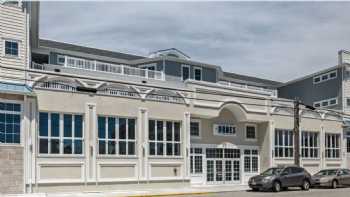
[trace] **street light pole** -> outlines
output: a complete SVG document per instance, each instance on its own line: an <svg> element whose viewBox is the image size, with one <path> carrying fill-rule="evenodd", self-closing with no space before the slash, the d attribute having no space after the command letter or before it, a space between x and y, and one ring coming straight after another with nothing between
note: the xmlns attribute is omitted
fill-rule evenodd
<svg viewBox="0 0 350 197"><path fill-rule="evenodd" d="M300 132L299 126L300 128L300 113L299 115L300 107L300 103L299 99L295 99L294 104L294 133L294 163L296 166L300 166L300 142L299 138L300 134L299 130Z"/></svg>

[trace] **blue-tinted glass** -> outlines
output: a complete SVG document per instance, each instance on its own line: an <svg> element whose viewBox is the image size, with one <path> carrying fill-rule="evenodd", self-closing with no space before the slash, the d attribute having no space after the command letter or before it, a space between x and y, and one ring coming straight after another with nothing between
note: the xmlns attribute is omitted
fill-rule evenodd
<svg viewBox="0 0 350 197"><path fill-rule="evenodd" d="M126 142L122 141L120 141L119 144L119 154L122 155L126 155Z"/></svg>
<svg viewBox="0 0 350 197"><path fill-rule="evenodd" d="M153 120L149 120L149 140L155 140L155 121Z"/></svg>
<svg viewBox="0 0 350 197"><path fill-rule="evenodd" d="M39 116L39 135L42 136L48 136L48 113L40 113Z"/></svg>
<svg viewBox="0 0 350 197"><path fill-rule="evenodd" d="M5 48L11 48L11 43L13 43L9 41L5 41Z"/></svg>
<svg viewBox="0 0 350 197"><path fill-rule="evenodd" d="M155 143L154 142L150 142L149 145L150 146L149 149L149 154L151 155L155 155Z"/></svg>
<svg viewBox="0 0 350 197"><path fill-rule="evenodd" d="M106 121L105 117L98 117L98 137L101 138L105 138L106 136L105 132L106 130Z"/></svg>
<svg viewBox="0 0 350 197"><path fill-rule="evenodd" d="M7 140L4 142L9 143L13 143L14 141L14 135L12 134L6 134L5 136L7 137L5 139Z"/></svg>
<svg viewBox="0 0 350 197"><path fill-rule="evenodd" d="M39 142L39 153L48 153L48 139L40 139Z"/></svg>
<svg viewBox="0 0 350 197"><path fill-rule="evenodd" d="M112 117L108 118L108 138L110 139L114 139L115 137L115 118L110 118Z"/></svg>
<svg viewBox="0 0 350 197"><path fill-rule="evenodd" d="M12 49L13 49L17 50L18 48L18 43L16 42L12 42Z"/></svg>
<svg viewBox="0 0 350 197"><path fill-rule="evenodd" d="M5 123L0 123L0 132L5 133Z"/></svg>
<svg viewBox="0 0 350 197"><path fill-rule="evenodd" d="M119 121L119 139L126 139L126 119L124 118L120 118Z"/></svg>
<svg viewBox="0 0 350 197"><path fill-rule="evenodd" d="M128 142L128 154L131 155L135 155L135 142Z"/></svg>
<svg viewBox="0 0 350 197"><path fill-rule="evenodd" d="M20 115L16 114L15 114L13 116L13 122L17 124L20 124L20 118L21 120Z"/></svg>
<svg viewBox="0 0 350 197"><path fill-rule="evenodd" d="M115 154L116 152L115 145L115 141L108 141L108 154Z"/></svg>
<svg viewBox="0 0 350 197"><path fill-rule="evenodd" d="M14 124L13 131L15 134L20 134L20 125L18 124Z"/></svg>
<svg viewBox="0 0 350 197"><path fill-rule="evenodd" d="M59 139L51 139L51 153L54 154L58 154L60 149L60 146Z"/></svg>
<svg viewBox="0 0 350 197"><path fill-rule="evenodd" d="M1 102L0 103L0 110L5 110L5 104Z"/></svg>
<svg viewBox="0 0 350 197"><path fill-rule="evenodd" d="M163 121L157 121L157 140L161 140L159 141L163 140Z"/></svg>
<svg viewBox="0 0 350 197"><path fill-rule="evenodd" d="M74 154L82 154L82 149L83 151L82 145L83 147L82 142L82 140L74 140Z"/></svg>
<svg viewBox="0 0 350 197"><path fill-rule="evenodd" d="M10 103L6 103L5 106L5 110L9 111L13 111L14 109L14 104Z"/></svg>
<svg viewBox="0 0 350 197"><path fill-rule="evenodd" d="M135 139L135 119L128 119L128 139Z"/></svg>
<svg viewBox="0 0 350 197"><path fill-rule="evenodd" d="M72 137L72 115L68 114L64 114L64 137Z"/></svg>
<svg viewBox="0 0 350 197"><path fill-rule="evenodd" d="M105 145L106 145L105 141L101 140L99 140L99 154L106 154L106 149Z"/></svg>
<svg viewBox="0 0 350 197"><path fill-rule="evenodd" d="M18 134L14 134L14 143L20 143L20 135Z"/></svg>
<svg viewBox="0 0 350 197"><path fill-rule="evenodd" d="M14 104L14 111L19 112L21 111L21 105L19 104Z"/></svg>
<svg viewBox="0 0 350 197"><path fill-rule="evenodd" d="M4 143L5 141L5 134L2 132L0 132L0 143Z"/></svg>
<svg viewBox="0 0 350 197"><path fill-rule="evenodd" d="M13 123L14 115L12 114L6 114L6 123Z"/></svg>
<svg viewBox="0 0 350 197"><path fill-rule="evenodd" d="M174 125L174 135L175 141L180 141L180 123L179 122L175 122Z"/></svg>
<svg viewBox="0 0 350 197"><path fill-rule="evenodd" d="M13 124L6 124L6 131L4 132L9 133L13 133L14 131Z"/></svg>
<svg viewBox="0 0 350 197"><path fill-rule="evenodd" d="M82 137L83 129L83 119L82 115L75 115L75 137Z"/></svg>
<svg viewBox="0 0 350 197"><path fill-rule="evenodd" d="M4 123L5 121L5 114L4 113L0 113L0 123Z"/></svg>
<svg viewBox="0 0 350 197"><path fill-rule="evenodd" d="M58 113L52 113L51 116L51 136L58 137L59 135L59 124L60 118Z"/></svg>
<svg viewBox="0 0 350 197"><path fill-rule="evenodd" d="M66 138L64 141L63 148L64 150L64 154L72 154L72 140L67 140Z"/></svg>

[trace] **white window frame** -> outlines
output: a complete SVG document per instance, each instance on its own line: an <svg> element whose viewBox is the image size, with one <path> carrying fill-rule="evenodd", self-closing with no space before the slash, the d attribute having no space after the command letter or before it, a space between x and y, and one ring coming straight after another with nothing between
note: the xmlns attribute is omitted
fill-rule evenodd
<svg viewBox="0 0 350 197"><path fill-rule="evenodd" d="M204 161L204 151L206 150L200 147L191 147L190 150L190 171L191 175L199 175L204 173L204 167L203 169ZM201 158L201 165L198 165L199 161L195 159L197 158ZM197 153L195 150L197 149L201 149L201 153ZM199 169L195 167L200 167L200 170L196 170Z"/></svg>
<svg viewBox="0 0 350 197"><path fill-rule="evenodd" d="M259 150L255 148L244 148L243 151L243 169L244 173L253 174L259 173L259 164L260 160L259 155ZM253 158L258 160L257 161L256 170L253 170ZM249 170L246 170L246 158L249 158ZM245 153L246 149L248 151L250 151L250 153L248 154ZM253 151L256 151L257 154L253 154Z"/></svg>
<svg viewBox="0 0 350 197"><path fill-rule="evenodd" d="M336 79L338 77L337 70L335 70L322 74L318 75L314 77L313 78L313 84L318 84L332 79ZM321 79L318 82L315 82L316 77L317 78ZM331 77L331 73L332 74L335 73L335 76L333 77ZM325 76L327 76L327 79L322 79Z"/></svg>
<svg viewBox="0 0 350 197"><path fill-rule="evenodd" d="M22 101L10 100L4 99L0 99L0 102L6 104L6 103L15 104L19 104L20 106L20 111L13 111L1 110L0 112L4 113L5 114L13 114L20 115L20 134L19 132L20 142L18 143L1 143L0 141L0 148L2 145L9 146L7 145L16 146L20 146L22 145L24 140L23 137L23 130L22 132L23 126L23 108L24 106ZM4 132L4 136L6 140L6 136ZM5 121L4 124L6 121L5 119ZM5 125L6 127L6 124Z"/></svg>
<svg viewBox="0 0 350 197"><path fill-rule="evenodd" d="M198 123L199 131L198 135L192 135L190 130L190 137L196 139L201 139L201 120L197 119L191 119L190 123L194 122L192 123ZM191 130L191 125L190 128Z"/></svg>
<svg viewBox="0 0 350 197"><path fill-rule="evenodd" d="M325 149L325 158L328 159L341 159L342 155L341 157L341 134L335 133L325 133L325 145L324 143ZM337 150L339 154L337 155L340 157L335 157L337 156L333 153L337 152ZM330 141L328 140L328 136L332 136L331 137ZM327 151L330 151L330 156L328 156ZM332 138L335 137L335 139ZM338 141L337 143L335 142Z"/></svg>
<svg viewBox="0 0 350 197"><path fill-rule="evenodd" d="M327 99L315 102L313 104L314 107L321 108L333 106L338 105L338 97L334 97L334 98ZM331 104L331 101L334 100L336 101L335 104ZM327 105L325 106L322 105L323 102L327 102ZM319 107L316 106L319 105Z"/></svg>
<svg viewBox="0 0 350 197"><path fill-rule="evenodd" d="M38 136L37 134L38 144L38 153L39 157L42 156L62 156L69 157L84 156L85 148L84 143L85 145L85 130L84 125L85 121L84 116L83 114L73 113L68 112L66 113L50 111L40 111L39 114L42 113L47 113L48 115L48 136L40 136L40 132L38 129ZM71 115L72 117L72 136L70 137L64 137L64 117L65 113L67 115ZM51 129L51 114L59 114L59 136L56 136L52 137L51 134L52 130ZM75 115L81 115L82 117L82 137L75 137ZM64 141L65 139L72 140L72 153L70 154L65 154L64 151ZM59 145L59 153L51 153L51 139L58 139L60 144ZM47 139L48 141L48 153L40 153L40 139ZM74 153L75 147L74 140L81 140L82 142L82 153L80 154L76 154ZM40 125L40 121L39 123L38 127Z"/></svg>
<svg viewBox="0 0 350 197"><path fill-rule="evenodd" d="M258 125L254 124L248 123L250 124L245 124L245 140L248 141L257 141L258 136L256 135L258 134L257 130L257 126ZM247 135L247 127L254 127L255 131L255 138L248 138Z"/></svg>
<svg viewBox="0 0 350 197"><path fill-rule="evenodd" d="M319 132L311 131L302 131L301 134L300 144L301 146L301 157L305 159L319 159L320 157L320 134ZM313 151L316 150L317 152L317 157L313 156L312 158L311 156L311 152ZM303 154L303 150L307 151L308 152L308 156L304 156ZM310 143L310 139L313 139L313 143L311 146ZM304 140L306 139L308 144L306 146L304 142ZM315 142L317 142L317 146L315 146Z"/></svg>
<svg viewBox="0 0 350 197"><path fill-rule="evenodd" d="M66 64L67 59L66 56L58 54L57 57L57 59L56 60L58 65L60 65L65 66ZM61 62L59 61L61 57L62 58L64 59L64 62Z"/></svg>
<svg viewBox="0 0 350 197"><path fill-rule="evenodd" d="M132 117L113 116L99 115L97 117L97 153L99 157L135 157L137 154L137 139L136 141L137 135L137 119ZM99 130L98 129L98 118L101 117L105 118L105 137L101 139L98 135ZM115 126L114 124L115 130L115 138L111 139L108 138L108 124L109 118L114 118L115 120ZM126 128L125 139L119 139L119 127L120 119L125 119L126 121ZM136 139L129 139L129 119L134 119L135 123L135 128L134 138ZM115 153L113 154L109 154L108 151L108 142L111 141L115 142ZM119 143L124 141L126 145L125 154L120 154L119 151ZM105 152L104 154L100 154L99 149L99 141L104 141L105 143ZM134 144L134 154L129 154L129 145L128 147L129 142L133 142Z"/></svg>
<svg viewBox="0 0 350 197"><path fill-rule="evenodd" d="M152 63L150 64L146 64L142 65L141 64L139 68L144 69L148 69L152 67L155 69L152 71L157 71L156 67L157 69L157 64L156 63Z"/></svg>
<svg viewBox="0 0 350 197"><path fill-rule="evenodd" d="M231 136L233 137L237 135L236 126L232 124L224 124L216 123L218 124L214 124L213 127L213 134L217 136ZM226 131L226 128L229 128L230 131L231 127L233 132L234 130L234 133L230 134L232 133L220 133L219 131L219 127L224 127Z"/></svg>
<svg viewBox="0 0 350 197"><path fill-rule="evenodd" d="M294 141L294 137L293 130L289 129L282 129L276 128L274 132L274 139L275 137L273 144L274 142L274 157L277 158L293 158L294 154L294 146L295 142ZM276 134L277 134L277 131L283 131L282 132L282 145L279 145L279 139ZM293 154L289 156L286 156L285 150L286 148L289 149L291 148L293 152ZM282 149L282 156L280 155L276 156L276 148L278 149ZM293 135L288 135L287 139L288 141L288 145L285 144L287 144L285 140L286 133L289 134L291 133ZM292 145L289 145L289 143L292 138ZM275 143L276 141L276 136L277 138L277 144Z"/></svg>
<svg viewBox="0 0 350 197"><path fill-rule="evenodd" d="M150 140L148 135L147 137L148 143L148 157L152 158L156 157L173 158L178 158L182 156L182 149L181 151L182 145L182 130L181 125L182 127L181 121L168 120L152 119L148 119L148 125L150 120L155 122L154 127L155 134L155 138L154 140ZM169 141L166 139L166 127L166 123L168 122L172 122L172 139L173 140ZM158 129L157 126L157 122L160 122L158 121L163 122L163 135L162 133L163 139L158 141L157 136ZM175 141L175 123L179 123L179 140L181 141ZM162 143L163 145L163 153L160 155L157 154L157 143ZM168 155L167 152L167 143L171 143L173 145L172 148L172 155ZM155 154L153 155L150 154L150 143L154 143L155 145ZM179 154L175 156L175 144L179 145Z"/></svg>
<svg viewBox="0 0 350 197"><path fill-rule="evenodd" d="M203 78L201 77L203 76L202 69L201 67L194 67L193 70L193 79L198 81L202 81ZM196 79L196 74L195 76L196 70L200 70L200 79L198 79L200 80Z"/></svg>
<svg viewBox="0 0 350 197"><path fill-rule="evenodd" d="M190 79L191 79L191 69L190 65L182 64L181 67L181 80L184 81ZM184 67L188 68L188 73L189 71L188 75L188 79L184 79L183 70Z"/></svg>
<svg viewBox="0 0 350 197"><path fill-rule="evenodd" d="M21 48L21 41L19 40L8 38L3 38L3 55L4 57L15 58L19 58L21 53L20 46ZM16 42L18 47L17 52L18 50L18 55L16 56L17 55L6 54L6 42Z"/></svg>

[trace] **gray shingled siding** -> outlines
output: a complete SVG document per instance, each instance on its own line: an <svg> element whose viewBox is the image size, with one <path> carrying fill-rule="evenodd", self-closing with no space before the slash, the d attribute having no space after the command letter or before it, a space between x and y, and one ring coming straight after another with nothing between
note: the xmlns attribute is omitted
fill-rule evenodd
<svg viewBox="0 0 350 197"><path fill-rule="evenodd" d="M24 172L23 169L23 147L17 146L0 146L0 177L2 181L1 180L0 189L0 194L3 193L23 193L24 186L23 179Z"/></svg>
<svg viewBox="0 0 350 197"><path fill-rule="evenodd" d="M341 69L337 69L337 78L326 81L321 83L315 84L313 82L313 76L300 81L295 82L282 87L278 88L278 93L279 97L291 99L298 98L302 100L305 103L312 106L314 102L331 98L338 97L338 105L331 108L341 109L342 105L342 76Z"/></svg>

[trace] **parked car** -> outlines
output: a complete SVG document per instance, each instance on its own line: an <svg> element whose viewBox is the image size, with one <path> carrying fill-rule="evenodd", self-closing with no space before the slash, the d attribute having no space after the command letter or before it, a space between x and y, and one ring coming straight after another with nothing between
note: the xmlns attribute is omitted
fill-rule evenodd
<svg viewBox="0 0 350 197"><path fill-rule="evenodd" d="M311 175L303 168L294 166L288 166L286 167L280 167L270 168L265 171L259 175L253 177L249 179L248 183L250 188L255 191L262 190L268 190L272 189L274 192L278 192L289 187L300 187L304 190L309 190L312 183Z"/></svg>
<svg viewBox="0 0 350 197"><path fill-rule="evenodd" d="M325 169L327 170L322 170L312 176L312 179L314 183L314 186L323 187L330 187L335 189L336 188L340 186L350 186L350 170L346 169Z"/></svg>

